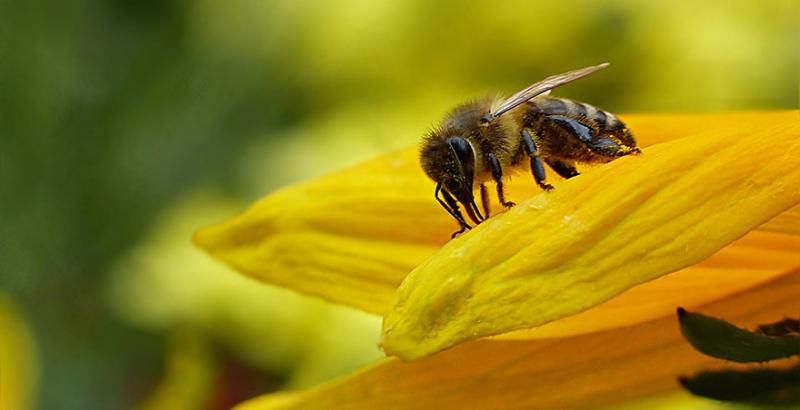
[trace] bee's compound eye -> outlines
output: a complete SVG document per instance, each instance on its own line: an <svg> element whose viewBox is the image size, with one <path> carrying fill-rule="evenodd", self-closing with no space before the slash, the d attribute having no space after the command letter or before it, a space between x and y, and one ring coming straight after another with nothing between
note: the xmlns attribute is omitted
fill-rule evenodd
<svg viewBox="0 0 800 410"><path fill-rule="evenodd" d="M450 137L446 139L446 143L450 146L459 161L463 167L471 166L471 164L474 164L474 154L471 146L465 138L461 137Z"/></svg>
<svg viewBox="0 0 800 410"><path fill-rule="evenodd" d="M471 145L465 138L458 136L446 138L446 143L450 148L454 156L457 163L457 168L456 173L460 176L461 186L458 190L470 195L472 190L475 164L475 156Z"/></svg>

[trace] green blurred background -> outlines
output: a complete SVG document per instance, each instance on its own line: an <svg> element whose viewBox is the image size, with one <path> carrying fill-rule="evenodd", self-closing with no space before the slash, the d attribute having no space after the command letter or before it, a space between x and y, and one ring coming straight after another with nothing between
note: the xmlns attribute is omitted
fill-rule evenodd
<svg viewBox="0 0 800 410"><path fill-rule="evenodd" d="M560 95L588 101L615 112L702 111L798 108L798 5L796 1L613 1L503 2L326 0L266 1L0 0L0 294L10 302L4 309L26 322L37 358L28 362L35 370L20 389L30 392L32 409L76 409L161 408L218 409L275 389L308 387L381 357L375 345L380 319L247 280L193 249L188 241L193 230L232 215L268 191L413 143L456 102L485 94L510 93L548 75L604 61L613 63L610 69L557 91Z"/></svg>

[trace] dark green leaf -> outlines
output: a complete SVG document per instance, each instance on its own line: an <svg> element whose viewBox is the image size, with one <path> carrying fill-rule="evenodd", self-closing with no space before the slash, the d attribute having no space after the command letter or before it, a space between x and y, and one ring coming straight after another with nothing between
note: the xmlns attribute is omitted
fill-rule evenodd
<svg viewBox="0 0 800 410"><path fill-rule="evenodd" d="M787 357L800 354L800 336L768 336L739 328L722 320L700 314L688 312L682 308L677 308L681 331L685 339L697 350L707 355L718 358L738 362L763 362Z"/></svg>

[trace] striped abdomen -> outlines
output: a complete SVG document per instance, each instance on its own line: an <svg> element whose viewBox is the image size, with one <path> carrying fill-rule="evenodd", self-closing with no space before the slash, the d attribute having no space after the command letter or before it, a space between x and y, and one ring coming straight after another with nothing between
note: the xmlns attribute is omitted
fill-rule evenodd
<svg viewBox="0 0 800 410"><path fill-rule="evenodd" d="M592 105L568 99L562 98L545 96L536 98L528 102L528 110L529 114L560 115L578 119L586 119L602 133L607 132L612 132L624 129L625 125L614 115Z"/></svg>
<svg viewBox="0 0 800 410"><path fill-rule="evenodd" d="M522 121L522 126L530 130L542 158L589 163L608 162L614 158L638 151L633 135L617 117L610 113L588 104L563 98L547 97L539 97L528 102L527 111ZM518 154L517 161L522 156Z"/></svg>

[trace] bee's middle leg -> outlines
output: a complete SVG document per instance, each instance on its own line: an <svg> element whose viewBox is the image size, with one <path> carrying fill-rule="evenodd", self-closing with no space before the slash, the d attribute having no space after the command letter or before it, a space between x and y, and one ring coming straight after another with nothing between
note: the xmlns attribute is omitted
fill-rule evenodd
<svg viewBox="0 0 800 410"><path fill-rule="evenodd" d="M538 156L538 151L535 143L528 130L524 128L521 133L526 152L530 158L531 171L535 181L539 187L546 191L552 190L553 186L545 182L546 176L544 166L541 159Z"/></svg>
<svg viewBox="0 0 800 410"><path fill-rule="evenodd" d="M497 190L497 194L500 202L505 208L511 207L515 205L515 203L510 201L506 201L504 195L504 188L502 180L502 169L500 165L499 161L494 153L488 153L488 158L490 162L492 175L493 179L495 182Z"/></svg>
<svg viewBox="0 0 800 410"><path fill-rule="evenodd" d="M490 215L490 210L489 195L488 190L485 185L482 182L480 185L480 191L482 206L484 213L487 219Z"/></svg>

